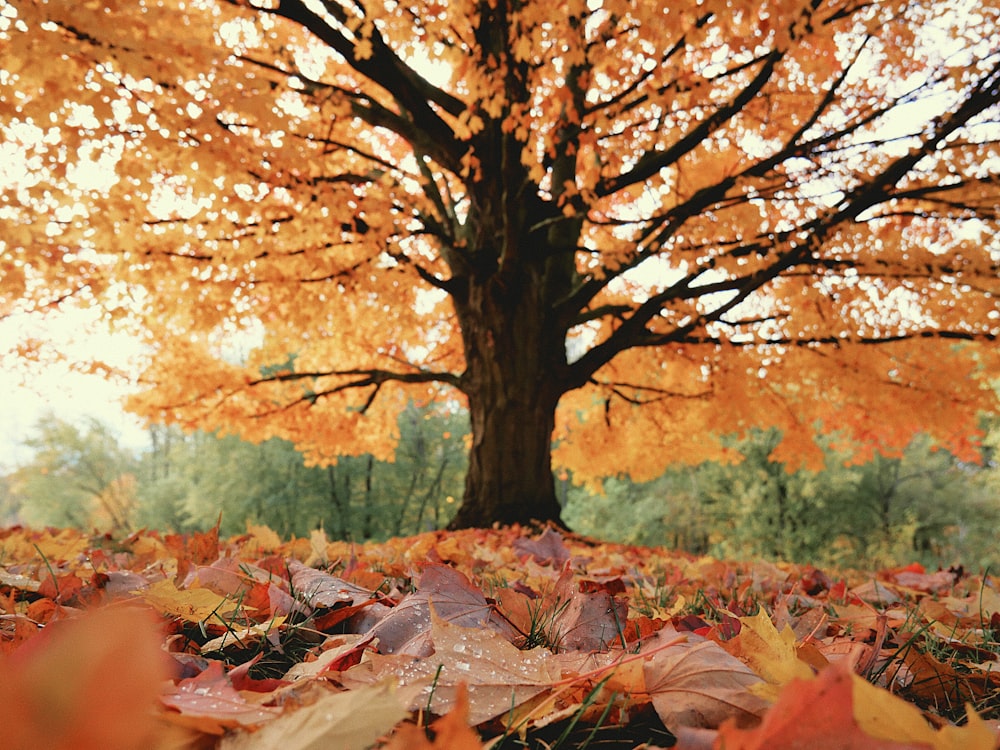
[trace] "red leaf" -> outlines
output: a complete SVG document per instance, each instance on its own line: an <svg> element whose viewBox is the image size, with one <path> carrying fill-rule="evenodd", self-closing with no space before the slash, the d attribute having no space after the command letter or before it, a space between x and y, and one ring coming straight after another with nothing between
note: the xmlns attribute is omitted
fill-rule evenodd
<svg viewBox="0 0 1000 750"><path fill-rule="evenodd" d="M273 718L281 712L277 709L249 704L232 685L220 662L212 661L208 668L196 677L180 681L173 692L162 696L161 700L165 705L178 711L184 719L178 723L209 733L220 734L228 728L257 726Z"/></svg>

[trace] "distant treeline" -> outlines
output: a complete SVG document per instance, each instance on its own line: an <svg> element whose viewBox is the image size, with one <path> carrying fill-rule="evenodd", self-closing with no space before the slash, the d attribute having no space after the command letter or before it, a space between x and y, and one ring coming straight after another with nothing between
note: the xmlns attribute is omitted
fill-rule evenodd
<svg viewBox="0 0 1000 750"><path fill-rule="evenodd" d="M221 519L222 534L240 534L248 524L265 524L284 536L304 535L321 526L330 537L356 540L381 539L445 527L461 498L466 467L467 416L461 411L411 404L399 418L400 440L395 462L378 461L369 455L341 457L334 466L308 467L291 443L277 438L255 445L236 438L159 426L150 429L150 447L137 455L121 446L111 428L93 419L79 426L51 417L41 420L25 443L33 457L0 478L0 521L38 526L70 526L122 534L144 527L175 531L204 530ZM845 455L827 442L825 472L791 471L767 458L780 437L776 431L756 431L729 442L746 457L740 464L676 466L654 481L636 484L625 477L608 477L599 489L575 486L569 472L559 472L558 484L565 522L580 533L606 539L672 547L727 558L759 557L848 566L886 566L919 561L932 566L958 564L980 569L1000 562L994 539L1000 526L1000 470L993 459L999 430L990 431L981 465L963 464L925 439L915 440L901 457L877 456L861 465L845 465Z"/></svg>

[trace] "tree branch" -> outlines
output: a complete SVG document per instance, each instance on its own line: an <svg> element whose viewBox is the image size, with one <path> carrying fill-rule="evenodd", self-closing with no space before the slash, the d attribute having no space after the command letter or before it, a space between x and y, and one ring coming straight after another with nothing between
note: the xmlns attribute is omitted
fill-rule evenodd
<svg viewBox="0 0 1000 750"><path fill-rule="evenodd" d="M727 104L714 112L673 145L664 150L653 150L644 155L629 172L607 179L602 180L595 186L595 194L599 197L605 197L633 184L644 181L675 162L698 146L712 133L739 113L762 89L770 79L778 62L783 54L775 49L767 55L757 60L764 63L754 79Z"/></svg>
<svg viewBox="0 0 1000 750"><path fill-rule="evenodd" d="M450 114L457 116L466 109L465 104L455 97L432 85L401 60L382 38L377 28L370 29L371 56L359 59L356 53L355 42L334 28L309 8L303 0L281 0L276 7L254 7L257 11L283 17L303 27L340 54L352 68L386 90L410 116L413 126L399 129L406 118L387 116L384 108L372 108L369 113L378 120L369 123L388 127L433 156L439 163L456 172L461 168L460 161L466 150L465 146L455 138L453 131L428 103L431 102ZM349 20L342 7L325 1L325 9L342 25L346 26ZM237 4L239 0L227 0Z"/></svg>
<svg viewBox="0 0 1000 750"><path fill-rule="evenodd" d="M451 373L420 370L405 373L375 368L360 368L356 369L298 372L282 372L248 381L247 385L254 386L270 382L291 382L308 379L313 380L326 377L346 377L357 376L362 379L336 387L328 392L332 393L354 387L379 384L391 381L414 383L440 382L458 386L458 377Z"/></svg>

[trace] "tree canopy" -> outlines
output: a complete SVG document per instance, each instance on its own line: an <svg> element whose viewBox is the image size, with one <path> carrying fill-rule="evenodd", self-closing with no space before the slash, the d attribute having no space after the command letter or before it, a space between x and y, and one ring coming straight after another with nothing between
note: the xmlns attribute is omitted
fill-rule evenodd
<svg viewBox="0 0 1000 750"><path fill-rule="evenodd" d="M463 398L471 418L469 473L455 526L558 518L551 455L581 477L621 473L649 479L671 462L727 455L712 435L774 426L786 436L773 458L792 465L821 463L814 432L833 429L891 453L924 428L961 458L975 450L975 414L999 406L987 380L1000 371L997 354L1000 175L1000 9L995 2L800 0L680 3L609 0L436 2L168 0L123 4L0 0L0 125L1 315L100 304L110 322L140 331L150 353L133 409L153 419L237 432L255 441L282 435L321 464L344 452L389 457L397 440L395 416L411 397Z"/></svg>

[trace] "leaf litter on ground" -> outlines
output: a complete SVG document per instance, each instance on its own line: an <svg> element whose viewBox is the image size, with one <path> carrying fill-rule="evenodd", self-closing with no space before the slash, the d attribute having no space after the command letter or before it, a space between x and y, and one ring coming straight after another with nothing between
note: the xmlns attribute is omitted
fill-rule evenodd
<svg viewBox="0 0 1000 750"><path fill-rule="evenodd" d="M65 530L0 530L0 745L11 750L92 750L396 748L704 748L906 748L992 750L1000 746L1000 601L995 578L954 570L928 572L917 566L874 572L837 572L770 562L729 562L659 549L595 542L548 527L436 532L374 544L328 541L322 532L284 542L268 528L250 526L246 535L220 540L217 529L185 536L143 531L119 541Z"/></svg>

